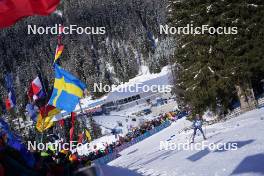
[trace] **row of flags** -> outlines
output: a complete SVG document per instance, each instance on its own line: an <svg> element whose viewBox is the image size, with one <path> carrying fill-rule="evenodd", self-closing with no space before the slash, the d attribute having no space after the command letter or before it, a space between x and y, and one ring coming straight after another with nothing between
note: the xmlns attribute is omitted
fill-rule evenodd
<svg viewBox="0 0 264 176"><path fill-rule="evenodd" d="M73 139L74 131L74 126L76 117L76 113L73 112L76 106L79 102L79 99L83 97L83 93L86 88L86 85L81 81L73 75L60 67L58 63L58 59L59 59L64 49L64 46L62 42L62 36L64 28L62 24L59 30L60 31L58 37L58 43L56 49L54 61L55 75L55 79L53 91L51 97L49 101L49 105L53 105L53 106L71 113L71 120L70 137L70 141L74 140ZM89 131L90 130L85 129L85 131L79 134L78 137L78 143L81 143L83 140L83 133L85 134L86 138L89 143L92 139L91 135ZM62 127L64 124L64 120L60 120L59 122ZM92 46L93 55L95 58L95 53Z"/></svg>
<svg viewBox="0 0 264 176"><path fill-rule="evenodd" d="M87 86L85 84L69 72L63 69L57 64L63 50L63 45L61 42L61 36L58 40L58 45L55 54L54 62L55 76L55 80L53 89L52 94L48 102L45 106L37 107L37 102L40 100L46 100L47 95L41 74L38 74L38 76L30 82L27 94L28 96L29 102L26 107L27 112L31 119L36 122L36 127L39 132L43 132L52 126L53 126L53 117L58 114L62 110L69 112L73 112L76 106L79 102L79 99L83 97L83 92ZM16 103L15 93L14 91L12 74L8 72L5 76L5 86L7 90L8 95L5 101L6 109L10 110L15 107Z"/></svg>
<svg viewBox="0 0 264 176"><path fill-rule="evenodd" d="M69 72L63 69L58 63L64 49L64 45L62 43L62 37L63 25L60 29L60 33L58 37L58 43L56 49L53 63L55 72L55 80L51 96L47 102L48 95L42 80L41 74L31 81L27 93L29 102L26 106L27 113L36 123L36 128L39 132L43 132L48 129L54 125L53 117L59 113L63 110L69 112L73 112L76 106L79 102L79 99L83 97L83 93L86 88L85 84ZM52 13L56 8L60 1L61 0L16 0L16 3L12 0L5 0L0 2L0 29L11 26L19 20L23 18L28 16L39 15L48 15ZM5 101L5 108L8 110L14 109L16 105L16 100L15 93L13 85L12 73L5 74L5 80L7 91L7 97ZM71 140L72 139L74 128L74 122L75 116L72 116L72 127L70 131ZM88 130L83 132L89 140L91 140L91 136ZM44 105L39 102L44 102Z"/></svg>
<svg viewBox="0 0 264 176"><path fill-rule="evenodd" d="M27 93L29 101L26 107L28 114L36 123L36 129L42 133L54 125L53 117L62 111L73 112L76 106L79 102L79 99L83 97L83 93L87 86L84 83L69 72L63 69L58 63L58 61L64 49L64 45L62 43L62 33L58 37L58 42L53 63L55 72L55 80L51 97L47 103L48 95L43 82L41 74L31 81ZM11 26L19 20L25 17L35 15L49 15L55 10L60 1L61 0L0 0L0 29ZM0 136L6 139L6 144L19 152L28 167L33 167L35 163L35 160L33 156L22 143L19 137L15 136L11 131L8 124L0 117ZM14 109L16 105L16 99L14 90L12 73L7 73L5 76L5 86L7 90L7 96L5 100L5 108L8 110ZM89 131L86 128L83 132L78 141L82 141L84 133L89 142L92 139ZM72 126L70 130L70 140L73 140L75 114L72 112ZM44 106L37 103L38 101L45 101ZM4 110L3 102L1 101L0 103L3 110ZM64 126L64 121L60 121L60 125ZM63 26L62 28L59 30L63 30Z"/></svg>
<svg viewBox="0 0 264 176"><path fill-rule="evenodd" d="M53 117L61 112L61 110L55 106L51 105L48 102L48 104L40 108L40 112L37 117L36 129L40 132L44 133L43 132L48 129L54 125L53 118ZM55 55L53 63L55 65L60 57L64 49L64 45L62 43L62 38L63 26L60 26L59 31L58 40L57 38L58 43L56 48ZM37 84L40 85L44 85L42 82L41 84ZM55 68L55 74L56 72L56 66ZM39 86L38 86L39 88L41 87Z"/></svg>
<svg viewBox="0 0 264 176"><path fill-rule="evenodd" d="M62 109L68 112L73 112L76 106L79 102L79 99L83 97L83 93L86 87L86 85L81 81L69 72L63 69L54 61L55 76L55 80L53 89L52 94L48 102L45 106L39 107L35 106L37 101L45 99L47 95L44 85L42 81L41 75L39 75L34 79L31 82L28 89L28 98L30 102L27 104L26 109L28 113L32 120L36 122L36 129L42 133L54 125L53 117L61 112ZM14 91L13 84L12 74L6 74L5 79L5 84L8 91L9 91L7 101L6 99L7 109L14 108L15 104L15 95ZM78 141L82 141L84 134L89 142L92 140L89 130L85 129L79 137ZM73 140L75 115L76 114L72 113L72 126L70 130L70 140ZM59 123L63 126L64 120Z"/></svg>
<svg viewBox="0 0 264 176"><path fill-rule="evenodd" d="M60 33L58 36L58 41L56 49L53 63L55 74L55 79L52 93L46 106L40 108L40 112L37 118L36 128L39 132L43 132L53 126L54 122L52 121L53 117L61 112L61 110L71 113L73 112L76 106L79 102L79 99L83 97L83 93L87 86L81 81L69 72L63 69L59 64L59 59L64 49L64 46L62 42L62 37L63 25L60 28ZM42 95L41 84L39 80L31 83L33 88L34 85L38 85L34 94L35 95ZM72 125L70 131L71 141L73 136L74 128L74 121L75 117L72 113ZM64 125L64 121L60 121L60 125L62 126ZM33 84L37 82L38 84Z"/></svg>

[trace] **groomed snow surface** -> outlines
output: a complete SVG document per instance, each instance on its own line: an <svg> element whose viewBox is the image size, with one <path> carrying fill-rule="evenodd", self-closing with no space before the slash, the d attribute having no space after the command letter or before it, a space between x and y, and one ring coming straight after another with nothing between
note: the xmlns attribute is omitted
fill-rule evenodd
<svg viewBox="0 0 264 176"><path fill-rule="evenodd" d="M128 148L120 153L120 157L105 166L100 166L103 175L108 176L136 176L140 175L149 176L226 176L230 175L249 176L257 176L264 175L264 108L248 112L238 117L222 122L204 127L203 128L206 133L208 143L224 143L228 144L235 143L237 144L237 150L210 150L207 148L198 151L194 150L160 150L160 141L168 141L178 143L186 143L190 138L193 130L185 131L187 132L182 131L183 128L190 126L190 122L184 119L179 120L175 122L169 127L137 144ZM195 143L202 143L202 136L200 135L195 138Z"/></svg>

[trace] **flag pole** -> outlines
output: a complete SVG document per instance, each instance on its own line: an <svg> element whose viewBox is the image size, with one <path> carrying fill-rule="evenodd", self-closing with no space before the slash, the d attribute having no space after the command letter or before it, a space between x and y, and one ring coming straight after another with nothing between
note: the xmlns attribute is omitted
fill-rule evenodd
<svg viewBox="0 0 264 176"><path fill-rule="evenodd" d="M46 86L43 80L41 68L40 70L40 67L35 64L36 69L37 67L37 72L39 73L37 73L39 78L45 94L47 98L47 93ZM41 144L43 141L44 133L43 129L44 127L44 123L46 115L46 109L47 107L45 102L44 115L44 117L42 117L41 128L42 129L41 136ZM40 111L40 106L39 109ZM45 101L46 103L46 100Z"/></svg>
<svg viewBox="0 0 264 176"><path fill-rule="evenodd" d="M84 113L83 109L81 105L80 98L78 102L80 108L81 114L85 115L84 114Z"/></svg>
<svg viewBox="0 0 264 176"><path fill-rule="evenodd" d="M86 126L86 120L84 123L83 116L84 116L88 115L84 113L80 100L79 98L79 102L77 103L79 103L80 111L82 115L82 120L83 126L87 127Z"/></svg>
<svg viewBox="0 0 264 176"><path fill-rule="evenodd" d="M84 121L82 116L83 129L84 127L84 129L88 128L91 133L90 129L91 130L92 128L91 124L89 124L89 126L87 126L87 121L86 120ZM79 98L79 102L80 110L82 115L88 117L89 119L90 115L88 116L86 112L85 114L81 104L80 100ZM88 122L90 123L90 121ZM90 126L90 128L88 127Z"/></svg>
<svg viewBox="0 0 264 176"><path fill-rule="evenodd" d="M35 64L36 67L38 72L37 74L38 74L40 81L44 91L44 92L47 97L47 93L46 86L43 79L42 75L43 75L41 70L40 67Z"/></svg>

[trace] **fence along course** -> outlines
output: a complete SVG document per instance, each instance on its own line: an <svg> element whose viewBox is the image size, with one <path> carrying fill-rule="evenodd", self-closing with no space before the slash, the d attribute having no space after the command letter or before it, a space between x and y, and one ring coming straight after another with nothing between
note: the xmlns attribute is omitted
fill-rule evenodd
<svg viewBox="0 0 264 176"><path fill-rule="evenodd" d="M114 149L113 153L111 153L105 156L95 160L93 162L98 165L102 165L106 164L119 157L121 155L118 153L125 149L147 138L168 127L169 127L171 123L168 121L163 122L160 126L156 127L149 131L148 131L129 142L122 145Z"/></svg>

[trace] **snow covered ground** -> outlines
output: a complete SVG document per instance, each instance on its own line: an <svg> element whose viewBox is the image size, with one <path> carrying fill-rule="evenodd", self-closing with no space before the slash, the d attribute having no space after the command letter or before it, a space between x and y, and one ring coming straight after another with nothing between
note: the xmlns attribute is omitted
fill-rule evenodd
<svg viewBox="0 0 264 176"><path fill-rule="evenodd" d="M206 127L206 135L208 138L208 143L216 143L214 144L224 143L228 144L235 143L237 144L237 150L210 150L207 148L198 151L192 150L160 150L160 141L168 141L178 143L184 143L190 139L192 131L181 132L184 127L190 126L190 122L184 119L174 122L171 126L139 143L121 152L121 156L107 165L101 167L103 174L109 176L124 176L144 175L151 176L174 176L178 175L189 176L225 176L230 175L255 176L264 175L264 108L248 112L238 117ZM201 135L195 138L196 143L202 143L202 138Z"/></svg>

